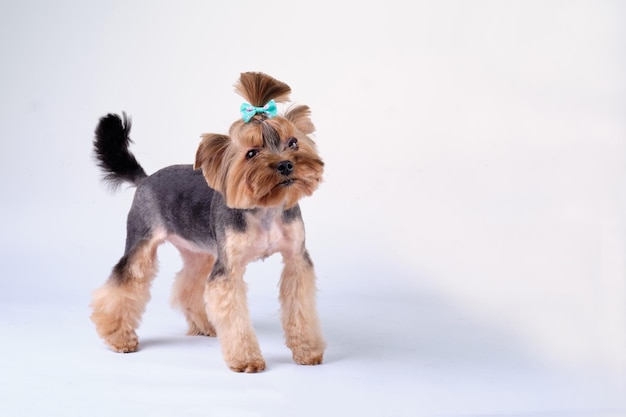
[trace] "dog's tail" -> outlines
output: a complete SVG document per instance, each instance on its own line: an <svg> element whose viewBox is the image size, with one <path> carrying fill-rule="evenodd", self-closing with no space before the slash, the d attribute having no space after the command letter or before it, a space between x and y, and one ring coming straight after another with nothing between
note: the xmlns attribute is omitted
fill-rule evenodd
<svg viewBox="0 0 626 417"><path fill-rule="evenodd" d="M131 120L124 112L121 117L116 114L109 114L101 118L95 131L94 147L95 155L98 165L104 172L103 180L109 184L113 190L117 189L123 182L129 182L136 186L147 175L134 156L128 149L129 144L132 142L129 136L131 125Z"/></svg>

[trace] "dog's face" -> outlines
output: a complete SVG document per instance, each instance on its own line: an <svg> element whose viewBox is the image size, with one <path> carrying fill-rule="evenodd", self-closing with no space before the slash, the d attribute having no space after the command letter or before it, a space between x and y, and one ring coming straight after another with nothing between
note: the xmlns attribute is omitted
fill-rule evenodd
<svg viewBox="0 0 626 417"><path fill-rule="evenodd" d="M255 114L249 121L239 120L232 124L228 135L212 134L204 134L196 154L195 169L201 168L209 186L222 194L227 205L232 208L248 209L262 207L293 207L302 197L311 195L317 188L322 179L324 165L318 154L314 142L307 136L315 131L310 118L310 109L306 106L301 105L289 109L284 115L270 118L263 114ZM268 76L258 73L244 73L236 89L253 103L263 103L270 97L284 102L290 90L288 86Z"/></svg>

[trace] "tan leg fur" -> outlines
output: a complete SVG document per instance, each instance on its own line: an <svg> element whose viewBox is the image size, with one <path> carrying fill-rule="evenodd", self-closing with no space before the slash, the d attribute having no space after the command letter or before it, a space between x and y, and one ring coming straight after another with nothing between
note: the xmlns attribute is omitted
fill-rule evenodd
<svg viewBox="0 0 626 417"><path fill-rule="evenodd" d="M98 333L114 351L126 353L136 351L138 347L138 338L135 331L138 327L146 305L150 298L149 289L152 281L157 272L156 250L161 241L154 240L145 242L134 251L121 271L114 271L105 284L94 292L91 305L92 309L91 319L95 324Z"/></svg>
<svg viewBox="0 0 626 417"><path fill-rule="evenodd" d="M216 332L213 326L207 318L204 296L205 285L214 263L214 257L208 254L192 252L184 249L179 249L184 263L183 269L177 274L173 289L172 297L171 301L173 306L178 308L184 312L189 328L187 335L197 335L216 336Z"/></svg>
<svg viewBox="0 0 626 417"><path fill-rule="evenodd" d="M291 349L294 361L302 365L316 365L322 363L325 346L320 324L316 309L315 296L316 292L314 268L306 252L285 260L285 265L281 276L279 297L282 311L282 321L287 346Z"/></svg>
<svg viewBox="0 0 626 417"><path fill-rule="evenodd" d="M205 298L209 320L214 324L221 346L224 358L227 364L233 371L250 373L259 372L265 369L265 362L261 354L258 342L250 321L246 297L246 286L243 280L243 272L239 274L233 274L228 279L218 278L206 284Z"/></svg>

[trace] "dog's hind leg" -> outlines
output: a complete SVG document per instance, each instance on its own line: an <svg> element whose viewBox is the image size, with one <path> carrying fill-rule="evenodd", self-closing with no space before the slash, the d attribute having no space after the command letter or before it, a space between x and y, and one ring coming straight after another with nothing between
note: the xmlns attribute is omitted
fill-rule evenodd
<svg viewBox="0 0 626 417"><path fill-rule="evenodd" d="M173 306L179 308L184 314L189 326L188 335L198 335L215 336L216 333L214 328L207 318L204 296L204 292L207 280L212 270L215 258L209 254L193 252L188 250L179 248L183 262L183 268L177 275L173 287L171 302Z"/></svg>
<svg viewBox="0 0 626 417"><path fill-rule="evenodd" d="M146 305L150 298L150 285L157 272L157 265L156 254L158 245L164 241L161 237L153 236L129 244L126 253L115 266L112 273L107 282L93 293L91 319L95 324L98 333L113 350L119 352L132 352L138 350L138 338L135 331L139 324Z"/></svg>

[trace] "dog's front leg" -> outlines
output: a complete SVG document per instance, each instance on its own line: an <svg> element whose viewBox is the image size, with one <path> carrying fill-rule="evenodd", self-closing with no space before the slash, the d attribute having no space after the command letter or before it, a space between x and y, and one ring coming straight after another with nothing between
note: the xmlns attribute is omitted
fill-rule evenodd
<svg viewBox="0 0 626 417"><path fill-rule="evenodd" d="M321 327L316 308L315 298L316 294L314 266L307 252L303 247L302 252L291 256L283 254L284 266L280 283L280 299L282 311L282 321L287 345L292 351L292 356L296 363L303 365L316 365L322 363L325 344L321 331Z"/></svg>
<svg viewBox="0 0 626 417"><path fill-rule="evenodd" d="M247 290L243 277L244 267L227 267L218 259L204 291L208 318L215 327L221 346L224 358L227 364L233 371L253 373L263 371L265 367L265 362L261 354L260 348L250 320L246 294Z"/></svg>

